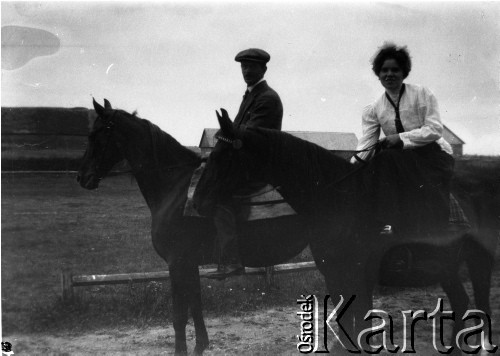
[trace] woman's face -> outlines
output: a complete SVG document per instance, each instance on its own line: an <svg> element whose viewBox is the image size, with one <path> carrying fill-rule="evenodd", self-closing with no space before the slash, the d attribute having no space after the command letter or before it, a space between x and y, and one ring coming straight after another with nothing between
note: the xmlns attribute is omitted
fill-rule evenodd
<svg viewBox="0 0 500 356"><path fill-rule="evenodd" d="M395 59L388 59L384 61L378 76L381 83L386 90L393 91L398 90L401 86L404 79L404 75L402 70Z"/></svg>

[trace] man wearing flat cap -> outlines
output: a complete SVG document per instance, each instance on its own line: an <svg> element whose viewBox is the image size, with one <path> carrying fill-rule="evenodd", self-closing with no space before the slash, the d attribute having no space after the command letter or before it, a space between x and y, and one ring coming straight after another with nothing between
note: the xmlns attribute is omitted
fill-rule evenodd
<svg viewBox="0 0 500 356"><path fill-rule="evenodd" d="M279 95L271 88L267 84L264 78L267 68L266 64L270 59L270 54L260 49L252 48L240 52L235 56L235 61L240 62L244 81L247 85L247 89L237 115L234 121L234 127L241 129L248 127L261 127L280 130L282 121L283 109Z"/></svg>
<svg viewBox="0 0 500 356"><path fill-rule="evenodd" d="M233 123L234 127L242 130L252 127L258 127L281 130L283 111L283 107L279 96L267 83L264 78L267 68L266 64L270 59L270 55L262 49L251 48L240 52L235 56L235 61L240 62L243 78L247 86L243 100ZM212 273L212 278L223 278L229 275L244 273L244 269L238 251L236 236L236 219L234 210L231 204L222 202L215 211L214 221L217 231L217 238L221 248L222 262L216 272Z"/></svg>

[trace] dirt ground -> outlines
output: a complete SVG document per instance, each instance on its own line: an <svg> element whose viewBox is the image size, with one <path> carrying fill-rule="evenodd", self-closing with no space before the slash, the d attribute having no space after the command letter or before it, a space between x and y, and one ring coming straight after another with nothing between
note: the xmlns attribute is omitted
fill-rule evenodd
<svg viewBox="0 0 500 356"><path fill-rule="evenodd" d="M106 329L91 333L71 333L24 335L10 335L2 340L11 342L16 355L154 355L172 355L174 350L174 328L170 324L160 327ZM299 310L297 306L287 306L247 313L240 317L223 317L207 316L205 319L211 343L205 354L210 355L299 355L297 348L297 337L300 327L300 320L297 314ZM374 307L388 311L394 318L394 343L402 346L402 321L400 311L408 309L408 304L431 313L436 308L437 298L444 298L444 310L450 309L442 292L436 287L424 289L379 290ZM428 321L416 326L415 349L418 355L441 355L432 347L432 323ZM500 345L500 299L500 273L498 267L493 280L492 299L493 317L492 321L493 335L493 344ZM187 330L188 349L191 353L195 343L193 325L189 323ZM470 293L470 284L466 286Z"/></svg>

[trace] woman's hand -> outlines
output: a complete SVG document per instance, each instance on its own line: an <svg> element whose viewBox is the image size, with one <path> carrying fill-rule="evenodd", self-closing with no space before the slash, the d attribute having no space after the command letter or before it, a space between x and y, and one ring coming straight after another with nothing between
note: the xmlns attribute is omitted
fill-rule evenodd
<svg viewBox="0 0 500 356"><path fill-rule="evenodd" d="M399 135L400 134L394 134L386 137L381 140L382 148L391 149L399 149L403 148L403 143Z"/></svg>

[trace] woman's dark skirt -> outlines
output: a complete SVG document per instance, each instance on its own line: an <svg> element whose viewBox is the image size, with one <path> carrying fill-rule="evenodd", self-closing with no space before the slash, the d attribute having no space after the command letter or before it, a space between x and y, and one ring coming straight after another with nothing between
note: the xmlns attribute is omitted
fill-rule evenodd
<svg viewBox="0 0 500 356"><path fill-rule="evenodd" d="M449 206L450 184L454 166L454 160L452 156L443 151L436 142L425 146L413 149L386 149L375 155L364 170L363 179L370 202L369 208L374 228L381 228L385 225L391 225L395 232L423 234L446 228L449 217Z"/></svg>

